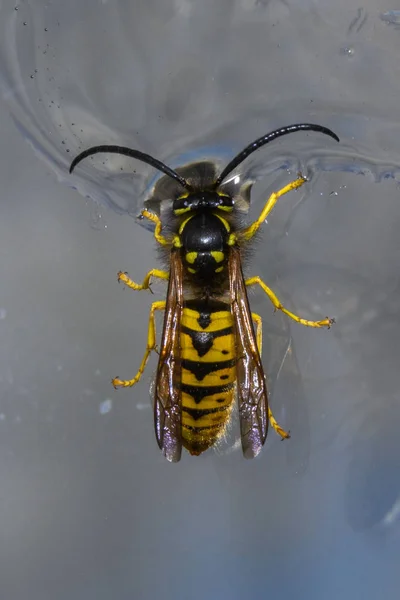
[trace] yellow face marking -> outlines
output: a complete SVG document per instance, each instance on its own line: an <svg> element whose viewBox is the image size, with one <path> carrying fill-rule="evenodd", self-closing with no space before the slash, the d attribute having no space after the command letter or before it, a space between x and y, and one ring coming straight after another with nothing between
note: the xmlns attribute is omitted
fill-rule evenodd
<svg viewBox="0 0 400 600"><path fill-rule="evenodd" d="M196 270L192 268L188 267L188 272L193 273L191 274L195 274L196 272Z"/></svg>
<svg viewBox="0 0 400 600"><path fill-rule="evenodd" d="M225 254L221 251L211 251L211 254L215 261L218 263L222 262L225 258Z"/></svg>
<svg viewBox="0 0 400 600"><path fill-rule="evenodd" d="M233 210L233 206L219 206L218 209L222 211L229 212L230 212ZM229 198L230 200L230 196L227 194L222 193L218 193L218 196L223 199L225 198Z"/></svg>
<svg viewBox="0 0 400 600"><path fill-rule="evenodd" d="M186 262L187 262L190 264L194 264L195 261L198 255L198 253L194 251L186 253L185 258Z"/></svg>
<svg viewBox="0 0 400 600"><path fill-rule="evenodd" d="M224 267L222 266L220 267L219 267L215 269L215 273L219 273L223 271L224 269Z"/></svg>

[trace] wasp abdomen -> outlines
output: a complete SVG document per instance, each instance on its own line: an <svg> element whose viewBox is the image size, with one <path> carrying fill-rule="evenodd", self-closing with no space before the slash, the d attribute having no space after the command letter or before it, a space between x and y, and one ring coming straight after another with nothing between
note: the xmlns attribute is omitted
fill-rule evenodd
<svg viewBox="0 0 400 600"><path fill-rule="evenodd" d="M223 302L212 300L194 300L185 301L182 317L181 338L182 377L180 386L182 397L182 435L184 447L192 454L198 455L212 446L223 434L230 417L235 392L236 370L236 362L233 320L229 305Z"/></svg>

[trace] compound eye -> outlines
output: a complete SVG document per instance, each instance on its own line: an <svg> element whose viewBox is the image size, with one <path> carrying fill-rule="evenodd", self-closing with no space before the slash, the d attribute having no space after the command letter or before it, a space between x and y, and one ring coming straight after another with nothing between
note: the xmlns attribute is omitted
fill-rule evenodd
<svg viewBox="0 0 400 600"><path fill-rule="evenodd" d="M233 209L234 205L234 200L231 196L220 194L219 195L219 208L229 211Z"/></svg>

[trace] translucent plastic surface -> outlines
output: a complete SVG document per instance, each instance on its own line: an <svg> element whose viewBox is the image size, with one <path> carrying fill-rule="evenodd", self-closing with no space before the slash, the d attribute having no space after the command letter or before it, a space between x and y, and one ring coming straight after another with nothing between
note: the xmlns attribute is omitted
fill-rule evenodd
<svg viewBox="0 0 400 600"><path fill-rule="evenodd" d="M400 357L400 257L399 44L398 11L377 1L361 7L353 2L147 0L142 2L85 0L4 2L0 3L1 160L0 363L0 597L9 600L73 599L175 599L276 597L314 600L397 598L399 586L400 408L398 368ZM288 308L309 319L336 317L331 331L308 330L275 313L261 292L250 293L251 306L264 317L264 362L276 417L293 435L284 443L271 431L261 457L247 462L233 444L238 435L233 422L231 441L199 458L186 456L172 467L160 456L154 436L149 394L155 357L137 388L115 392L110 383L112 376L133 377L145 347L150 297L118 286L115 273L124 269L137 281L159 264L153 236L135 219L159 175L148 166L123 157L99 155L80 164L72 176L67 171L74 155L95 144L122 144L151 154L175 168L193 160L210 159L223 166L245 145L269 130L296 122L315 122L335 130L341 144L318 134L295 133L255 153L236 171L241 180L253 180L249 219L257 216L271 191L295 178L299 168L310 177L304 188L281 199L265 225L246 267L247 275L261 275ZM154 285L156 298L164 298L165 287Z"/></svg>

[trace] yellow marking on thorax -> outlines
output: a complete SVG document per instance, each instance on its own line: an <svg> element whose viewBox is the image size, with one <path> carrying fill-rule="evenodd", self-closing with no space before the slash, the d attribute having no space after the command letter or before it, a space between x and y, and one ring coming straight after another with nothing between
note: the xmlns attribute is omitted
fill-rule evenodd
<svg viewBox="0 0 400 600"><path fill-rule="evenodd" d="M211 255L217 263L224 261L225 257L225 256L224 252L220 251L211 251Z"/></svg>
<svg viewBox="0 0 400 600"><path fill-rule="evenodd" d="M187 262L190 264L194 264L195 261L198 255L198 252L194 251L192 251L187 253L186 252L185 258L186 262Z"/></svg>
<svg viewBox="0 0 400 600"><path fill-rule="evenodd" d="M184 220L181 224L179 228L179 235L183 232L184 228L190 219L191 220L193 218L194 214L193 214L191 215L190 215L185 219Z"/></svg>
<svg viewBox="0 0 400 600"><path fill-rule="evenodd" d="M226 219L216 212L211 213L218 218L223 224L227 232L230 232L231 229L229 223Z"/></svg>

